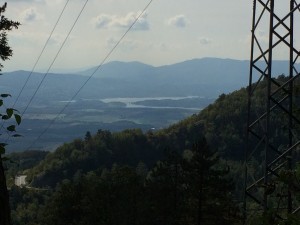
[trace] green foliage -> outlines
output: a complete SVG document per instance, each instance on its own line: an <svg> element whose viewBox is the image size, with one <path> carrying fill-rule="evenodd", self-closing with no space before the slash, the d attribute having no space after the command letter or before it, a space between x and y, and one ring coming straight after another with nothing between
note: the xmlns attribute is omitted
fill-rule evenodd
<svg viewBox="0 0 300 225"><path fill-rule="evenodd" d="M209 145L214 146L219 155L223 158L233 161L239 161L244 159L244 152L246 140L247 102L247 89L243 88L228 95L223 94L217 99L215 103L210 105L199 113L167 128L156 132L152 131L145 133L138 129L130 129L119 132L112 133L104 130L99 130L95 136L88 131L83 141L78 139L69 144L65 144L52 153L38 166L32 169L29 173L29 179L37 186L50 186L55 187L56 183L64 179L71 179L79 166L85 173L99 168L106 167L110 168L113 163L124 164L131 166L135 166L139 161L143 161L148 166L152 167L156 161L162 158L165 149L170 148L178 152L182 152L186 149L191 149L194 143L202 136L206 137ZM264 95L263 90L265 83L262 82L257 85L257 93L252 102L256 107L258 111L263 111L264 104L262 100ZM274 132L277 132L277 136L283 137L274 126ZM275 134L273 142L278 142ZM295 90L297 90L298 84L295 84ZM280 117L274 119L280 120Z"/></svg>
<svg viewBox="0 0 300 225"><path fill-rule="evenodd" d="M0 149L0 225L10 225L11 221L9 203L9 197L6 184L6 180L4 172L2 156L5 152L5 144L1 142ZM8 60L12 55L12 50L8 44L7 35L7 31L18 28L20 24L17 22L12 21L7 19L4 15L7 5L5 2L4 5L0 7L0 57L2 61ZM11 108L6 108L6 113L0 113L1 121L6 121L10 119L12 115L14 115L16 110ZM14 125L10 125L4 128L4 122L3 122L0 128L5 130L1 132L6 132L11 135L11 132L15 132L15 128ZM3 99L10 96L9 94L0 94L0 107L4 107L4 103ZM0 72L3 67L2 63L0 63Z"/></svg>
<svg viewBox="0 0 300 225"><path fill-rule="evenodd" d="M184 157L175 151L167 150L165 159L157 162L148 173L144 163L139 162L135 168L115 164L109 169L104 168L85 173L79 170L69 179L62 180L52 193L48 191L41 195L41 189L24 190L14 188L12 205L14 210L15 224L36 224L51 225L92 224L96 225L101 224L146 225L183 224L188 225L201 224L205 225L220 224L236 224L239 220L238 210L232 199L232 192L234 187L229 177L227 168L220 164L218 157L209 148L204 140L196 144L197 147L190 150L190 157ZM206 193L200 194L201 190Z"/></svg>
<svg viewBox="0 0 300 225"><path fill-rule="evenodd" d="M154 168L150 172L146 180L147 201L149 205L149 208L147 212L147 216L149 220L147 224L179 224L179 220L183 222L184 218L183 213L186 213L186 205L184 200L186 191L184 177L184 172L182 166L183 159L177 152L171 151L167 151L167 157L165 160L157 162Z"/></svg>
<svg viewBox="0 0 300 225"><path fill-rule="evenodd" d="M273 210L268 210L268 211L263 214L263 215L255 217L250 223L250 225L272 225L276 224L281 225L300 225L299 215L295 214L290 214L289 213L288 218L283 219L276 216L277 213Z"/></svg>
<svg viewBox="0 0 300 225"><path fill-rule="evenodd" d="M247 89L244 88L229 95L223 94L212 104L198 114L162 130L143 133L140 129L128 129L121 132L112 133L105 130L99 130L94 136L88 131L83 139L77 139L61 146L54 152L50 153L37 165L27 171L28 181L35 187L56 189L42 207L40 224L171 224L239 224L240 215L234 200L243 196L243 184L240 174L244 166L240 163L243 159L246 136L247 106ZM262 101L264 81L258 84L257 94L252 101L258 111L263 111L264 102ZM261 166L254 155L248 172L254 176L258 175L257 168ZM271 211L262 217L256 218L253 224L266 224L273 216ZM275 221L279 224L283 222L297 225L295 216L291 216L285 221ZM277 179L284 179L288 176L295 176L294 172L286 171ZM210 151L210 145L216 151ZM164 154L168 155L163 161ZM282 76L280 82L284 82ZM279 132L273 126L275 132Z"/></svg>
<svg viewBox="0 0 300 225"><path fill-rule="evenodd" d="M48 191L35 189L30 189L15 187L17 186L12 186L10 190L10 202L12 210L12 224L17 225L25 225L23 224L32 225L37 225L41 215L40 213L44 204L45 204L46 199L52 194Z"/></svg>
<svg viewBox="0 0 300 225"><path fill-rule="evenodd" d="M12 187L14 184L14 180L15 176L22 174L27 174L26 170L27 170L37 165L40 161L44 159L48 153L49 152L34 150L30 150L32 151L28 151L17 153L19 152L12 153L7 155L8 160L4 163L4 167L7 168L6 171L6 175L8 183L8 187Z"/></svg>
<svg viewBox="0 0 300 225"><path fill-rule="evenodd" d="M113 133L107 131L99 130L96 135L86 137L84 141L78 139L69 144L65 144L57 149L55 152L51 153L38 165L29 171L28 172L28 179L33 185L41 187L46 186L55 187L58 182L64 179L71 179L78 169L79 167L84 173L104 167L110 168L114 163L123 164L127 164L131 166L136 166L140 161L144 161L148 165L153 165L154 163L160 156L157 152L158 152L156 145L152 143L152 140L140 130L135 129L133 130L126 130L121 132ZM158 150L163 153L163 149Z"/></svg>
<svg viewBox="0 0 300 225"><path fill-rule="evenodd" d="M243 151L246 135L245 131L247 118L247 90L243 88L228 95L222 94L215 102L204 109L198 114L196 114L160 132L161 133L170 135L171 134L178 136L182 136L182 140L189 143L194 143L199 136L205 136L209 144L216 146L216 149L222 157L238 160L243 159ZM182 147L186 143L180 143Z"/></svg>
<svg viewBox="0 0 300 225"><path fill-rule="evenodd" d="M142 181L132 168L119 166L115 165L111 170L103 170L98 173L91 172L85 175L78 175L71 180L64 180L57 188L55 192L46 204L42 213L43 217L41 223L46 225L55 224L59 225L78 224L136 224L134 218L138 219L138 211L140 208L141 193L143 188Z"/></svg>
<svg viewBox="0 0 300 225"><path fill-rule="evenodd" d="M2 61L8 60L12 55L12 50L8 44L7 35L7 31L9 31L15 28L16 30L20 24L21 23L10 20L3 16L4 11L5 12L7 6L6 2L1 8L0 6L0 14L1 18L0 23L0 45L1 49L0 53L0 57ZM6 97L10 94L2 94L1 97ZM4 65L0 64L0 72L1 70L3 66Z"/></svg>
<svg viewBox="0 0 300 225"><path fill-rule="evenodd" d="M0 143L0 155L1 155L5 153L5 146L8 144L4 143Z"/></svg>
<svg viewBox="0 0 300 225"><path fill-rule="evenodd" d="M1 95L0 99L1 105L4 109L3 108L3 112L0 112L0 116L3 121L1 126L0 127L2 129L4 129L3 133L7 133L8 136L17 137L22 136L20 135L15 133L16 131L16 126L21 124L21 116L17 113L19 113L18 110L11 108L6 108L4 104L4 98L9 97L11 96L7 94L3 94L5 95ZM4 154L5 152L5 146L2 145L1 149L2 153L0 154ZM7 126L6 127L5 123L9 122L8 123L12 124ZM2 96L2 100L1 98Z"/></svg>
<svg viewBox="0 0 300 225"><path fill-rule="evenodd" d="M218 155L210 149L205 139L203 139L194 144L192 150L192 157L185 165L187 171L185 175L187 182L187 188L189 195L189 200L190 208L194 209L194 213L197 213L197 217L194 217L194 224L233 224L237 223L240 217L237 206L233 202L233 198L234 184L228 175L230 171L228 166L220 164ZM216 212L218 212L218 217L216 217ZM224 208L225 204L227 208ZM193 212L191 209L189 212Z"/></svg>

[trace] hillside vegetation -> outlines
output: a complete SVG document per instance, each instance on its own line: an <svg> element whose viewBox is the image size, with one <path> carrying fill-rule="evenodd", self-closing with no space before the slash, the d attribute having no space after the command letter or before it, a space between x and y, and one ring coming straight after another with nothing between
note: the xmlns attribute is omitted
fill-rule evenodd
<svg viewBox="0 0 300 225"><path fill-rule="evenodd" d="M99 129L96 134L92 134L88 131L83 139L78 139L60 146L56 151L49 153L37 164L30 168L26 168L27 179L32 189L20 189L12 186L13 211L16 224L65 224L106 224L199 224L202 220L207 222L202 224L240 224L241 215L239 210L243 183L241 172L246 138L247 104L247 89L243 88L228 95L223 94L212 104L200 112L165 129L145 132L139 129L129 129L119 132L113 132ZM264 81L259 84L257 94L252 102L256 107L257 111L263 111L264 107L263 95ZM295 85L295 101L299 101L298 94L300 86ZM285 82L285 77L279 77L277 82ZM214 216L217 210L218 217Z"/></svg>
<svg viewBox="0 0 300 225"><path fill-rule="evenodd" d="M139 129L132 129L119 132L112 132L105 130L100 130L93 136L88 131L84 139L77 139L70 143L66 143L58 148L55 152L49 153L45 159L37 166L28 171L28 179L33 186L50 186L54 187L60 181L64 179L71 179L79 168L83 173L95 170L99 168L111 167L114 163L131 166L135 167L140 161L144 162L147 166L152 167L156 161L162 158L168 148L181 154L186 149L190 149L200 138L205 137L210 145L224 158L235 160L243 160L243 144L245 141L245 126L247 101L245 88L228 95L221 95L216 102L199 113L165 129L163 129L157 132L151 131L144 133Z"/></svg>

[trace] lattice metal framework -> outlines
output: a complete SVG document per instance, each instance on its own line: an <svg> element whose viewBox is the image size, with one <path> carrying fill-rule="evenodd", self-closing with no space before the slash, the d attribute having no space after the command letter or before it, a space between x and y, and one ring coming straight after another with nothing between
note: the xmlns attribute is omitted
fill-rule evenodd
<svg viewBox="0 0 300 225"><path fill-rule="evenodd" d="M294 0L253 0L253 13L251 47L250 71L248 93L248 118L247 143L245 169L245 199L244 203L245 217L245 224L253 224L256 217L266 216L271 221L286 220L289 214L294 214L300 211L300 205L296 197L296 192L300 190L300 185L294 170L299 155L298 151L300 144L299 91L296 85L299 81L300 71L298 63L299 59L300 35L300 5Z"/></svg>

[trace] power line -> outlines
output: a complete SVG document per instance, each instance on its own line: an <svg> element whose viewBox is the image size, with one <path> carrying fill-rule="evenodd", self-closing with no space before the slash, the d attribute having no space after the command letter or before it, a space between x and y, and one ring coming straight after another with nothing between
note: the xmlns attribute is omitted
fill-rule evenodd
<svg viewBox="0 0 300 225"><path fill-rule="evenodd" d="M11 108L14 108L24 90L33 73L34 72L37 65L41 58L54 32L58 24L61 19L61 18L65 11L70 0L67 0L55 24L48 37L48 38L45 43L37 59L34 64L34 65L27 78L18 95ZM3 121L1 125L0 130L4 127L5 121ZM6 140L7 142L9 138L7 138Z"/></svg>
<svg viewBox="0 0 300 225"><path fill-rule="evenodd" d="M149 2L144 8L141 12L135 19L133 22L124 33L120 38L118 41L108 53L100 63L91 74L88 78L82 85L75 93L73 96L66 104L57 115L53 118L49 124L45 129L45 130L41 132L38 136L30 145L26 150L28 150L45 134L54 123L57 119L65 110L76 97L89 81L96 73L97 71L101 69L103 65L115 50L119 45L125 37L131 30L136 23L149 7L153 1L154 0L150 0Z"/></svg>
<svg viewBox="0 0 300 225"><path fill-rule="evenodd" d="M67 0L56 22L47 40L44 45L42 50L39 55L30 73L21 89L12 107L13 109L14 107L18 101L27 84L33 73L34 72L37 65L40 60L40 59L46 48L46 47L48 44L62 16L70 0Z"/></svg>
<svg viewBox="0 0 300 225"><path fill-rule="evenodd" d="M86 6L89 0L86 0L85 3L81 9L77 17L68 33L60 47L57 53L51 63L49 67L43 77L37 88L31 98L29 102L25 108L22 114L21 113L22 117L27 110L29 106L35 97L38 91L43 83L45 79L49 73L50 70L55 62L57 58L64 46L66 42L74 28Z"/></svg>
<svg viewBox="0 0 300 225"><path fill-rule="evenodd" d="M51 63L43 77L41 81L36 89L34 93L30 99L24 110L21 114L22 118L29 106L35 97L41 86L49 73L50 70L55 62L57 58L64 46L66 42L74 28L79 19L87 4L89 0L86 0L86 1L81 9L72 26L64 40L59 49L57 53ZM66 7L69 0L68 0L60 16L58 22L60 19L62 14ZM6 140L5 143L10 139L10 135ZM52 34L54 30L55 29L53 29ZM32 70L31 75L33 72ZM56 23L55 27L57 25ZM49 38L50 39L51 35ZM29 78L27 81L28 82Z"/></svg>

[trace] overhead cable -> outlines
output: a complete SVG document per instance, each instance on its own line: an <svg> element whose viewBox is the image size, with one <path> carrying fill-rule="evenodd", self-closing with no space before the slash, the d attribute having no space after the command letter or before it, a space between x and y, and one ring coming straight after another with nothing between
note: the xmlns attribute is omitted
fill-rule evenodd
<svg viewBox="0 0 300 225"><path fill-rule="evenodd" d="M16 99L13 104L11 108L14 108L18 101L26 86L36 68L36 67L40 60L54 32L61 19L61 18L65 11L70 0L67 0L61 12L60 13L58 18L45 43L40 53L31 70L26 80L16 98ZM5 121L3 121L1 125L0 130L4 127ZM9 136L7 140L6 138L6 142L9 138Z"/></svg>
<svg viewBox="0 0 300 225"><path fill-rule="evenodd" d="M48 44L59 22L60 21L63 14L70 0L67 0L56 22L49 36L42 49L42 50L39 55L30 73L21 89L12 107L13 109L14 107L18 101L28 82L32 75L35 70L36 67Z"/></svg>
<svg viewBox="0 0 300 225"><path fill-rule="evenodd" d="M55 62L57 58L64 46L66 42L74 28L86 6L89 0L86 0L77 17L68 33L60 47L57 53L51 63L47 70L38 86L35 91L27 105L21 115L23 116L24 114L27 110L29 106L35 97L40 88L48 74Z"/></svg>
<svg viewBox="0 0 300 225"><path fill-rule="evenodd" d="M153 1L154 0L150 0L149 2L144 8L141 12L135 19L133 22L124 33L116 43L113 47L99 64L91 74L88 78L82 85L75 93L72 97L61 110L51 121L48 126L44 129L44 131L40 133L40 134L30 145L26 150L29 150L33 145L37 143L37 142L49 129L59 117L66 109L70 104L76 97L89 81L96 73L97 71L101 69L103 65L115 50L119 45L125 37L131 30L137 22L149 7Z"/></svg>

